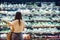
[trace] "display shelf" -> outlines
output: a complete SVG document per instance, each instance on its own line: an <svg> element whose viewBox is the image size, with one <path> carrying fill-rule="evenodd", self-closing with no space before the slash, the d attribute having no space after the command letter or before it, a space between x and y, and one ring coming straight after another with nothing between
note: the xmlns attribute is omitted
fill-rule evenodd
<svg viewBox="0 0 60 40"><path fill-rule="evenodd" d="M40 31L37 29L38 30L33 31L35 30L25 31L24 32L24 33L28 33L37 34L56 34L60 33L60 30L56 31L52 30L48 32L47 31L49 30L45 30L45 33L44 31ZM53 32L52 33L52 31L53 31Z"/></svg>
<svg viewBox="0 0 60 40"><path fill-rule="evenodd" d="M57 33L58 34L59 32L55 32L54 29L53 30L54 32L51 33L49 33L50 31L48 32L49 29L48 28L51 28L50 30L52 31L52 28L60 28L60 23L53 23L53 22L58 22L60 20L59 17L60 17L60 13L59 13L60 11L59 10L57 10L57 8L55 8L55 6L52 5L52 6L51 5L48 5L46 4L46 6L44 6L43 5L40 7L36 9L36 8L33 7L33 8L31 8L31 10L30 10L27 8L27 5L24 7L22 5L21 6L20 5L19 6L16 5L16 6L14 5L14 7L12 7L13 6L12 4L9 6L8 4L7 7L1 7L1 8L3 11L0 11L0 14L3 14L0 16L1 17L1 19L4 19L5 18L6 19L5 17L9 17L7 19L9 19L9 22L10 20L13 20L12 16L13 17L13 15L12 14L15 14L16 12L21 10L22 11L22 17L24 17L23 20L26 22L26 27L25 28L29 29L25 32L24 33L41 34L41 35L49 35L49 34L52 34L52 35ZM43 29L43 31L40 30L37 31L37 30L34 30L34 29L38 29L38 28L47 28L47 30ZM9 33L7 31L2 31L0 33ZM7 26L5 24L0 24L0 26ZM27 23L27 22L30 22L30 23ZM45 33L42 33L44 31ZM4 16L3 18L2 16ZM21 7L23 7L21 8ZM11 7L10 7L11 6ZM51 6L51 7L50 6ZM26 7L26 8L25 7ZM30 7L29 8L30 8ZM24 12L25 12L25 13ZM15 15L14 15L15 16ZM56 18L55 18L56 17ZM58 19L58 20L57 19ZM60 30L60 29L59 29ZM57 30L58 31L58 30Z"/></svg>
<svg viewBox="0 0 60 40"><path fill-rule="evenodd" d="M33 21L40 22L58 22L60 20L23 20L27 22L33 22L31 21L35 22Z"/></svg>
<svg viewBox="0 0 60 40"><path fill-rule="evenodd" d="M0 31L0 34L7 33L11 32L9 31L11 30L6 30L4 31Z"/></svg>
<svg viewBox="0 0 60 40"><path fill-rule="evenodd" d="M0 11L0 14L11 14L11 13L15 14L17 12L15 11Z"/></svg>
<svg viewBox="0 0 60 40"><path fill-rule="evenodd" d="M35 20L23 20L26 22L33 22Z"/></svg>
<svg viewBox="0 0 60 40"><path fill-rule="evenodd" d="M29 29L40 28L55 28L60 29L60 26L29 26L31 27L28 26L24 27Z"/></svg>
<svg viewBox="0 0 60 40"><path fill-rule="evenodd" d="M37 33L32 32L32 34L40 34L41 35L42 34L42 36L45 35L49 35L50 34L51 35L58 34L58 36L60 32L56 33L58 32L50 33Z"/></svg>
<svg viewBox="0 0 60 40"><path fill-rule="evenodd" d="M1 25L0 23L0 26L8 26L4 24Z"/></svg>
<svg viewBox="0 0 60 40"><path fill-rule="evenodd" d="M23 33L27 33L38 34L43 34L41 35L47 34L45 35L49 34L47 35L52 34L52 35L55 34L59 34L60 32L54 32L50 33L44 32L46 33L42 32L32 32L33 30L30 32L21 32ZM12 32L10 30L6 30L4 31L0 31L0 34Z"/></svg>
<svg viewBox="0 0 60 40"><path fill-rule="evenodd" d="M60 15L60 13L49 13L51 14L47 13L43 14L43 13L36 14L30 13L32 14L25 14L27 13L21 15L27 15L38 16L45 15L49 16L54 15Z"/></svg>
<svg viewBox="0 0 60 40"><path fill-rule="evenodd" d="M32 28L49 28L60 27L60 26L32 26Z"/></svg>
<svg viewBox="0 0 60 40"><path fill-rule="evenodd" d="M59 35L58 37L59 33L51 34L50 33L40 34L34 33L34 35L32 34L34 36L38 36L42 38L59 38Z"/></svg>

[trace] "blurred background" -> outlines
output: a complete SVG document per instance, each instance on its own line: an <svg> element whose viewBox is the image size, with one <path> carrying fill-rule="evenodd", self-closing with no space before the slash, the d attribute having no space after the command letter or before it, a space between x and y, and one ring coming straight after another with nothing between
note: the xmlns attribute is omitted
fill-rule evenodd
<svg viewBox="0 0 60 40"><path fill-rule="evenodd" d="M0 19L8 20L9 21L13 21L14 19L15 13L17 12L21 12L22 14L22 21L23 19L25 23L25 27L23 33L23 38L26 40L60 40L60 0L0 0ZM4 22L0 21L0 40L6 40L6 37L9 32L10 32L10 28L8 28L6 24Z"/></svg>

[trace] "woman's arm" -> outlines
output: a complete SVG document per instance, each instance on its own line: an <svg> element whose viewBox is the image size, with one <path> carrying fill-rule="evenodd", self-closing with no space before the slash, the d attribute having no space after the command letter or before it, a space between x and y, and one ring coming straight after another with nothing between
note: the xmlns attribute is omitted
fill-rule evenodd
<svg viewBox="0 0 60 40"><path fill-rule="evenodd" d="M10 24L10 22L5 20L1 20L5 23L8 24Z"/></svg>
<svg viewBox="0 0 60 40"><path fill-rule="evenodd" d="M8 27L12 26L12 23L8 21L4 20L2 20L2 21L8 25L6 26L10 26Z"/></svg>

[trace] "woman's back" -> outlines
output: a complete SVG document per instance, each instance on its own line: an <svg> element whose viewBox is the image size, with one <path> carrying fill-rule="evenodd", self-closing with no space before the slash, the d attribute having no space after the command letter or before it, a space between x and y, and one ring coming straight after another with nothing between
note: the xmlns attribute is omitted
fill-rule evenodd
<svg viewBox="0 0 60 40"><path fill-rule="evenodd" d="M20 26L19 24L19 20L16 20L12 22L13 26L11 27L13 28L15 33L19 33L23 31L24 27L24 24L22 20L20 20Z"/></svg>

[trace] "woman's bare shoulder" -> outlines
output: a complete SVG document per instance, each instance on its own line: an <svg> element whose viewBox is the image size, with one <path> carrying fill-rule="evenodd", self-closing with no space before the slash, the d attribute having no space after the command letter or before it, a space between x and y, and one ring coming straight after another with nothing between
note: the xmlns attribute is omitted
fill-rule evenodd
<svg viewBox="0 0 60 40"><path fill-rule="evenodd" d="M25 23L23 22L25 21L21 20L22 23Z"/></svg>
<svg viewBox="0 0 60 40"><path fill-rule="evenodd" d="M19 21L20 20L15 20L11 23L15 23ZM20 19L21 23L25 23L23 22L25 21L21 20Z"/></svg>
<svg viewBox="0 0 60 40"><path fill-rule="evenodd" d="M11 22L14 23L18 22L18 20L14 20L14 21Z"/></svg>

